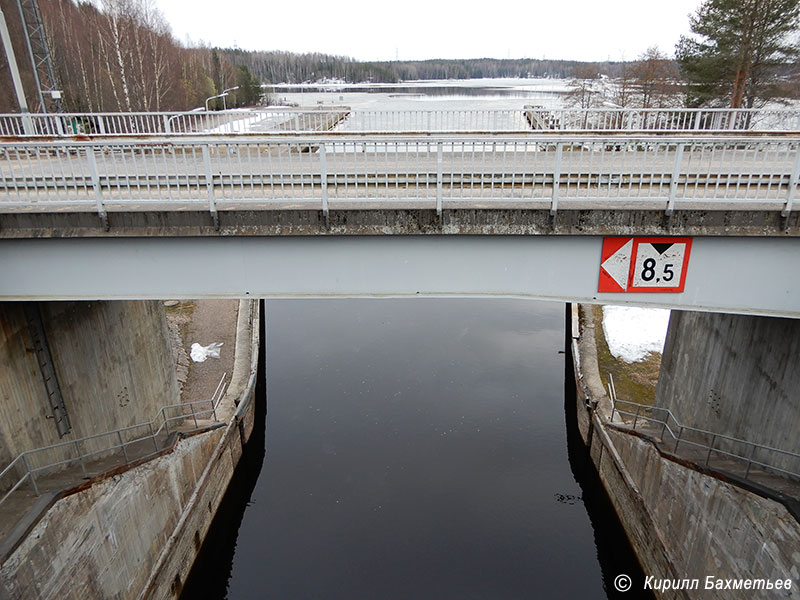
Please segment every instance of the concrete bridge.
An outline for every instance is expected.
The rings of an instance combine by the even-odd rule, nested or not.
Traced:
[[[789,129],[798,112],[718,111],[563,111],[545,115],[542,110],[382,113],[338,110],[208,114],[7,116],[0,119],[3,129],[21,134],[0,143],[0,248],[15,259],[0,264],[0,299],[164,298],[313,296],[510,295],[584,302],[620,303],[752,314],[800,317],[800,282],[783,274],[793,271],[800,257],[800,213],[795,202],[800,171],[800,137]],[[633,294],[597,290],[603,236],[695,236],[694,251],[683,293]],[[576,122],[600,129],[568,132],[566,124]],[[79,124],[101,135],[68,135]],[[433,123],[432,132],[410,132],[424,122]],[[153,263],[146,272],[137,267],[143,256]],[[561,129],[545,131],[543,123],[557,123]],[[423,234],[440,238],[416,239],[407,234]]]
[[[118,429],[140,412],[169,405],[175,386],[160,298],[512,296],[590,303],[679,308],[670,326],[656,401],[661,409],[673,411],[685,426],[748,440],[750,444],[798,454],[800,358],[800,208],[795,200],[800,172],[800,136],[795,114],[730,111],[544,111],[532,108],[516,113],[361,114],[348,110],[209,114],[0,116],[0,129],[8,134],[0,146],[0,301],[0,315],[0,354],[10,367],[0,372],[5,414],[0,426],[4,457],[57,442],[65,433],[53,425],[66,406],[76,433]],[[593,458],[639,554],[653,572],[668,574],[701,567],[742,578],[742,565],[758,564],[775,572],[795,559],[772,546],[766,555],[741,556],[746,543],[762,549],[773,543],[771,523],[779,523],[787,548],[800,536],[792,517],[763,490],[741,489],[666,459],[629,434],[605,430],[594,391],[579,407]],[[680,539],[657,535],[659,512],[687,515]],[[746,532],[746,540],[718,539],[712,533],[725,529]],[[703,562],[694,558],[711,538],[716,544]],[[676,498],[666,509],[658,504],[665,489]],[[642,495],[655,491],[658,500],[648,506]],[[627,467],[637,466],[636,480],[624,475]]]

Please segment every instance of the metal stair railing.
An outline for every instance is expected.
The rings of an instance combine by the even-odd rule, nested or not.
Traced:
[[[612,402],[612,413],[610,421],[613,424],[615,415],[625,415],[633,418],[633,424],[620,418],[622,424],[636,430],[640,422],[662,427],[660,435],[662,442],[673,454],[677,454],[680,445],[689,446],[705,451],[704,464],[708,466],[712,455],[724,456],[740,463],[744,466],[744,480],[751,479],[753,466],[796,479],[800,479],[800,454],[681,424],[669,409],[618,399],[612,376],[609,375],[608,392]],[[798,466],[788,468],[776,466],[777,457]]]
[[[7,486],[2,483],[16,476],[17,480],[0,499],[0,506],[27,482],[38,497],[42,489],[37,481],[45,472],[55,473],[71,466],[80,466],[84,478],[89,478],[88,465],[90,460],[115,459],[115,466],[126,465],[153,457],[164,449],[164,445],[158,441],[166,442],[170,434],[176,431],[177,426],[170,423],[193,421],[195,430],[200,427],[199,419],[206,418],[218,422],[217,409],[226,389],[228,373],[224,373],[210,399],[188,403],[175,404],[162,407],[152,421],[22,452],[0,474],[0,491]],[[152,450],[138,451],[133,446],[148,446],[152,443]]]

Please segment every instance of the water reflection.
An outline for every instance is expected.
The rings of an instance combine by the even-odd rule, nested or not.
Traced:
[[[227,536],[209,538],[203,552],[213,554],[216,567],[197,567],[183,597],[274,598],[605,598],[604,580],[634,568],[619,550],[625,539],[586,478],[585,457],[564,420],[564,402],[563,305],[512,300],[407,300],[287,301],[267,303],[269,417],[266,427],[266,461],[254,432],[254,459],[236,475],[249,482],[233,490],[231,517],[220,516],[214,528],[228,529]],[[592,522],[612,524],[595,540]],[[624,564],[610,563],[607,554],[622,558]]]

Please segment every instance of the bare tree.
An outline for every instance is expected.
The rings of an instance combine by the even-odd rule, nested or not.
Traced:
[[[626,108],[632,105],[634,101],[634,83],[633,70],[631,64],[627,62],[623,62],[621,66],[619,76],[616,80],[613,95],[613,100],[616,105],[622,108]]]
[[[566,98],[568,104],[582,109],[586,109],[595,105],[598,94],[594,89],[594,85],[598,75],[598,71],[596,67],[592,65],[582,65],[575,68],[573,72],[573,78],[570,83],[571,89]]]
[[[130,63],[132,52],[130,45],[131,32],[130,27],[130,0],[102,0],[103,16],[99,33],[99,42],[100,52],[118,109],[132,112],[129,78],[130,72]]]
[[[631,68],[634,91],[638,105],[642,108],[662,108],[674,105],[677,99],[678,86],[676,82],[678,75],[674,62],[670,59],[656,47],[650,47],[640,56]]]
[[[163,102],[172,87],[173,78],[168,76],[170,62],[168,58],[171,50],[175,47],[168,24],[152,0],[142,0],[143,8],[142,14],[143,20],[142,24],[145,30],[149,47],[149,64],[151,68],[150,73],[152,80],[152,87],[156,111],[160,111]]]

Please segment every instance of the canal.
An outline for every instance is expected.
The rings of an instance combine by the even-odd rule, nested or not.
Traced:
[[[266,318],[266,400],[252,439],[181,597],[242,599],[359,598],[405,599],[632,598],[614,591],[613,579],[623,572],[640,581],[640,569],[575,430],[573,391],[564,349],[565,313],[563,304],[507,299],[421,299],[267,301]]]

